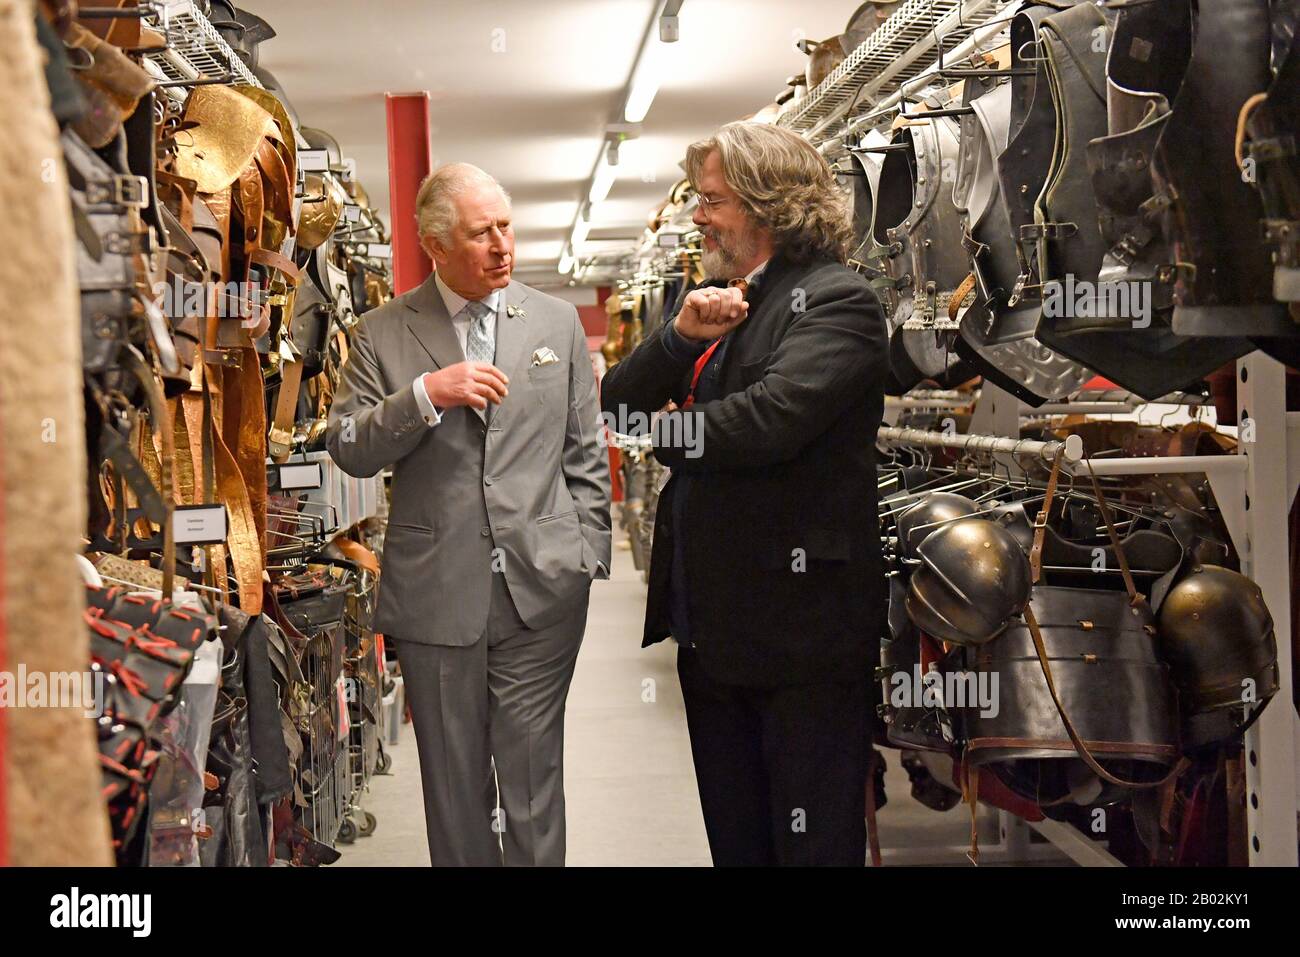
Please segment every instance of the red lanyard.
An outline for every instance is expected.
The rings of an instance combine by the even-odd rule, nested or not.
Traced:
[[[711,357],[722,341],[721,337],[712,343],[695,361],[693,375],[687,395],[683,403],[682,409],[688,409],[694,404],[696,387],[704,369],[707,365]]]

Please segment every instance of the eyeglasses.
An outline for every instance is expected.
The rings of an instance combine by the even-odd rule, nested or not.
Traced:
[[[714,210],[728,202],[728,198],[711,198],[702,194],[698,194],[699,207],[705,212],[706,216],[710,218]]]

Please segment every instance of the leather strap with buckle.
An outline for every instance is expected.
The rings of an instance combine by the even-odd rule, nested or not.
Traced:
[[[1031,584],[1037,584],[1041,578],[1042,564],[1042,553],[1044,545],[1046,528],[1059,479],[1060,470],[1064,455],[1064,446],[1062,446],[1054,458],[1043,503],[1033,523],[1033,536],[1029,559],[1031,574]]]
[[[1023,614],[1030,633],[1041,668],[1054,704],[1077,754],[1090,769],[1102,780],[1127,788],[1143,789],[1160,787],[1181,773],[1188,763],[1186,758],[1180,759],[1165,776],[1155,782],[1140,782],[1128,781],[1111,774],[1096,759],[1076,729],[1064,706],[1057,689],[1040,628],[1030,604],[1026,604]],[[1146,601],[1137,590],[1107,502],[1089,460],[1085,459],[1102,516],[1117,557],[1132,609],[1138,614],[1146,605]],[[1034,544],[1031,553],[1031,581],[1036,585],[1041,575],[1041,551],[1049,509],[1059,472],[1063,449],[1055,459],[1043,508],[1035,522]]]
[[[87,181],[85,185],[85,197],[88,205],[112,205],[142,209],[148,205],[148,182],[146,177],[126,174],[116,174],[104,180]]]

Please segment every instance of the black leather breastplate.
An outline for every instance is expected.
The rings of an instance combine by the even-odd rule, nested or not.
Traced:
[[[1174,329],[1181,334],[1204,336],[1273,336],[1293,333],[1293,324],[1271,296],[1271,261],[1261,235],[1262,210],[1258,194],[1242,179],[1234,154],[1237,119],[1243,102],[1269,86],[1268,64],[1270,33],[1267,4],[1259,0],[1173,0],[1191,5],[1193,37],[1190,62],[1164,131],[1156,147],[1153,171],[1158,186],[1173,199],[1165,213],[1165,226],[1177,264],[1187,264],[1176,271]]]
[[[1097,201],[1101,234],[1109,246],[1103,257],[1100,278],[1110,283],[1141,282],[1151,283],[1153,308],[1160,313],[1172,309],[1173,291],[1172,261],[1161,230],[1162,212],[1167,198],[1153,195],[1151,168],[1155,147],[1169,119],[1170,106],[1190,60],[1190,12],[1185,4],[1152,4],[1121,12],[1107,66],[1108,131],[1088,145],[1089,169]]]
[[[1108,26],[1102,11],[1089,3],[1045,18],[1040,25],[1040,55],[1045,58],[1056,129],[1052,162],[1042,192],[1035,203],[1033,230],[1022,230],[1022,244],[1033,236],[1042,280],[1061,280],[1068,274],[1094,282],[1100,267],[1104,247],[1097,219],[1096,201],[1087,172],[1086,149],[1089,140],[1106,132],[1105,64]]]
[[[998,179],[997,158],[1006,148],[1012,89],[1006,80],[984,89],[985,81],[970,81],[966,89],[978,91],[966,99],[975,112],[962,118],[962,148],[953,200],[965,207],[964,238],[976,279],[976,300],[961,317],[959,353],[985,376],[1027,402],[1038,404],[1047,399],[1065,396],[1081,387],[1091,375],[1090,371],[1043,346],[1027,329],[1028,334],[1008,335],[1005,329],[1006,304],[1018,274],[1017,258]]]
[[[1246,155],[1253,164],[1253,184],[1258,189],[1264,213],[1263,231],[1265,242],[1272,252],[1274,264],[1272,290],[1275,299],[1290,304],[1291,319],[1300,323],[1300,154],[1296,151],[1300,137],[1300,28],[1300,24],[1290,21],[1285,26],[1290,28],[1289,45],[1280,48],[1277,70],[1265,101],[1248,117]],[[1285,34],[1283,11],[1277,11],[1274,20],[1275,34]]]
[[[1032,69],[1034,74],[1012,76],[1012,96],[1008,143],[998,161],[1001,190],[1012,235],[1019,242],[1021,227],[1033,225],[1035,205],[1046,181],[1056,133],[1056,115],[1052,104],[1045,58],[1037,54],[1040,24],[1054,10],[1041,6],[1032,6],[1014,16],[1010,30],[1013,69]],[[1031,260],[1035,247],[1019,244],[1020,275],[1009,305],[1032,304],[1040,298],[1035,287],[1039,280],[1036,265]],[[1037,310],[1030,310],[1035,320],[1021,323],[1031,328],[1036,321]]]
[[[1114,35],[1108,61],[1105,104],[1098,95],[1103,57],[1096,40],[1112,37],[1099,10],[1085,4],[1040,20],[1040,51],[1046,62],[1057,132],[1050,175],[1035,206],[1034,249],[1021,245],[1041,275],[1061,284],[1045,291],[1050,299],[1036,330],[1040,341],[1147,399],[1185,386],[1252,348],[1247,340],[1231,339],[1208,343],[1175,335],[1159,305],[1168,299],[1169,256],[1159,241],[1158,190],[1151,184],[1150,155],[1167,121],[1160,118],[1161,89],[1173,86],[1181,59],[1177,42],[1177,20],[1163,3],[1126,7]],[[1146,233],[1131,233],[1146,222]]]

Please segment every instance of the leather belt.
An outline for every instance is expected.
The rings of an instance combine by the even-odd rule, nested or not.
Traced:
[[[283,350],[281,356],[281,376],[273,422],[268,437],[268,447],[271,457],[278,463],[286,462],[292,450],[294,425],[303,372],[303,362],[295,356],[291,361],[285,361]],[[286,340],[285,344],[292,350],[292,344]]]

